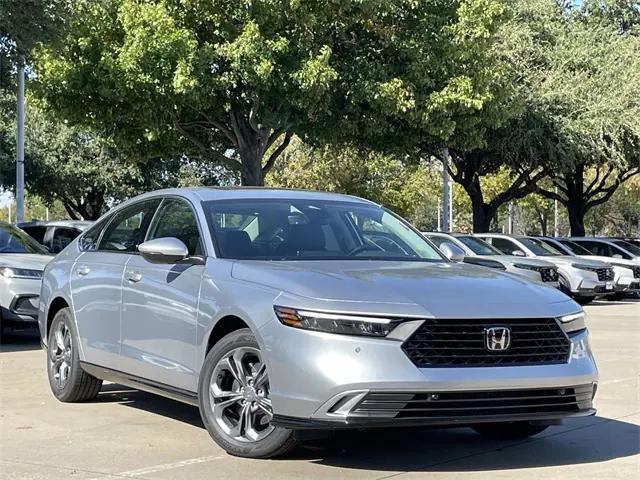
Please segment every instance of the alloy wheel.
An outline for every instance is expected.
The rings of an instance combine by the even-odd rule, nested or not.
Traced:
[[[209,394],[215,422],[224,433],[237,441],[248,442],[255,442],[261,440],[270,434],[276,428],[270,424],[273,414],[269,392],[269,382],[265,365],[259,350],[253,347],[239,347],[228,352],[216,365],[213,371],[209,388]]]
[[[72,341],[71,332],[67,325],[63,322],[59,322],[54,333],[54,340],[53,344],[49,346],[49,361],[51,372],[57,387],[62,390],[67,384],[71,370],[72,362]]]

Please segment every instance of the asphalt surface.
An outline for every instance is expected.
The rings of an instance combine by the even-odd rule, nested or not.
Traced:
[[[573,420],[526,441],[504,442],[483,440],[469,429],[366,432],[345,433],[297,450],[285,458],[273,460],[248,460],[231,457],[214,444],[203,427],[196,408],[113,384],[106,384],[96,402],[82,404],[61,404],[50,395],[44,367],[45,356],[36,339],[22,332],[11,337],[0,352],[0,479],[98,479],[103,480],[134,479],[193,479],[260,478],[323,479],[329,478],[406,479],[419,477],[433,479],[623,479],[640,478],[640,300],[619,302],[598,302],[586,308],[595,352],[600,370],[600,384],[596,400],[597,416]]]

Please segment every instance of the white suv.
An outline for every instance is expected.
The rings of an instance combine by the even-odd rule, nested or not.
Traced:
[[[604,262],[568,256],[534,237],[487,233],[474,235],[489,243],[496,248],[504,253],[519,256],[541,258],[554,264],[558,267],[560,279],[560,289],[582,304],[589,303],[598,296],[614,294],[614,274],[612,266]]]

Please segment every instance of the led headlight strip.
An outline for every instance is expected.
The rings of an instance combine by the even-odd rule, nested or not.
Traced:
[[[38,270],[26,269],[20,268],[0,267],[0,276],[5,278],[24,279],[41,279],[43,272]]]
[[[586,317],[584,311],[571,314],[565,315],[559,318],[561,324],[564,330],[568,333],[583,330],[587,327],[585,321]]]
[[[274,306],[275,313],[282,324],[295,328],[339,334],[364,336],[383,337],[389,334],[403,320],[383,317],[360,315],[333,313],[321,312],[278,306]]]

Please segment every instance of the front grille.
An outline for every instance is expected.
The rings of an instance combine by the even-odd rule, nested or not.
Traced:
[[[599,268],[595,270],[597,274],[599,282],[600,281],[610,281],[614,280],[614,273],[613,268],[609,267],[602,267],[604,268]]]
[[[536,415],[562,413],[574,413],[592,408],[593,385],[586,385],[558,388],[551,388],[516,390],[441,392],[369,392],[354,408],[348,416],[359,417],[413,420],[418,419],[439,419],[454,418],[458,421],[467,417],[474,417],[512,415]]]
[[[557,268],[553,267],[540,267],[539,270],[541,276],[542,282],[558,282],[559,278],[558,272]]]
[[[633,266],[632,269],[634,278],[640,278],[640,266]]]
[[[570,342],[554,318],[538,318],[536,319],[427,319],[402,346],[405,353],[415,365],[421,368],[432,367],[462,367],[536,365],[566,363],[570,350]],[[508,327],[511,331],[511,346],[505,350],[489,352],[485,345],[485,328],[496,327]]]

